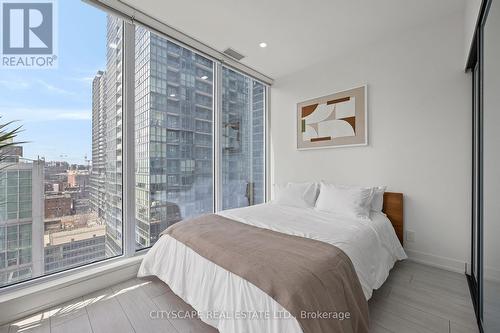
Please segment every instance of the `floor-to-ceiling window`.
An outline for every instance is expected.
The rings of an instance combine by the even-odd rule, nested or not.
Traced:
[[[265,88],[263,84],[231,69],[223,67],[222,72],[220,131],[220,153],[221,159],[219,164],[221,175],[220,183],[221,189],[221,209],[227,209],[248,206],[265,202],[264,174],[265,170],[264,166],[265,148]]]
[[[0,82],[0,127],[2,135],[21,126],[21,131],[12,140],[0,143],[0,287],[78,267],[113,257],[130,256],[153,245],[168,226],[186,219],[223,209],[247,206],[265,202],[266,106],[267,85],[209,56],[115,12],[111,14],[77,0],[40,0],[31,11],[53,25],[40,27],[44,31],[30,40],[38,52],[52,51],[51,57],[42,57],[45,63],[27,65],[26,61],[37,59],[21,54],[27,45],[9,32],[12,55],[7,56],[3,48]],[[22,28],[26,6],[15,5],[18,1],[4,0],[1,5],[4,13],[11,11],[9,29]]]
[[[2,65],[0,69],[0,120],[2,135],[21,127],[17,135],[0,143],[0,248],[0,287],[87,264],[122,254],[122,169],[121,165],[122,117],[122,33],[123,21],[77,0],[39,1],[33,4],[2,0],[2,12],[9,22],[1,21],[5,39],[2,48]],[[39,30],[30,31],[30,39],[17,40],[18,33],[26,26],[22,24],[25,18],[42,20]],[[10,30],[5,32],[7,22]]]
[[[167,227],[182,220],[213,212],[216,208],[225,209],[254,205],[265,201],[265,102],[266,86],[262,83],[153,32],[139,25],[135,30],[135,150],[136,244],[138,250],[153,245]],[[221,74],[220,87],[215,83],[217,68]],[[216,93],[221,100],[217,108],[215,100]],[[219,134],[218,141],[213,136]]]
[[[174,43],[142,27],[137,27],[135,31],[135,87],[136,187],[136,240],[138,248],[150,247],[157,240],[161,232],[171,225],[184,219],[214,211],[213,124],[214,62],[201,55]]]

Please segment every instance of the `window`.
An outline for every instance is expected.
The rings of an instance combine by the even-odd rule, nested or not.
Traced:
[[[201,56],[141,27],[135,29],[135,74],[136,162],[141,166],[136,168],[136,181],[141,180],[136,186],[136,205],[136,245],[138,249],[151,246],[159,238],[159,233],[171,225],[184,219],[213,211],[213,139],[212,135],[213,119],[213,81],[207,77],[213,78],[214,63]],[[138,119],[153,119],[149,122],[139,122]],[[205,193],[197,197],[195,193]],[[145,184],[142,179],[148,179]]]
[[[264,85],[224,66],[222,72],[222,103],[220,131],[221,135],[220,142],[221,161],[220,165],[222,189],[222,209],[227,209],[248,206],[264,202],[265,181],[264,156],[264,146],[265,142],[264,121],[265,90]]]
[[[123,22],[77,0],[58,1],[59,64],[57,68],[42,70],[1,69],[0,110],[2,124],[15,119],[24,128],[15,141],[27,141],[1,151],[5,157],[0,163],[0,287],[122,254],[122,168],[121,164],[122,122],[122,45]]]
[[[267,89],[264,84],[142,26],[129,23],[77,0],[59,1],[59,67],[47,70],[1,70],[0,111],[2,123],[18,119],[24,130],[15,140],[25,142],[0,152],[6,158],[0,162],[0,287],[118,256],[130,256],[153,245],[162,231],[175,223],[220,209],[248,206],[265,201],[265,100]],[[133,188],[132,195],[123,197],[124,188]],[[132,208],[133,214],[123,214]],[[129,235],[124,230],[136,230]]]

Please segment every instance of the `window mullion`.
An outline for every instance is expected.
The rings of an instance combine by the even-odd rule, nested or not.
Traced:
[[[135,25],[124,21],[123,66],[123,83],[124,81],[123,90],[124,97],[123,102],[123,162],[123,178],[122,182],[123,186],[123,252],[124,256],[129,257],[134,255],[136,250],[135,241],[135,111],[134,113],[135,105],[135,83]]]
[[[214,192],[215,212],[220,211],[222,206],[221,203],[221,188],[222,186],[220,162],[221,162],[221,154],[220,150],[221,146],[220,141],[221,117],[222,95],[222,64],[218,62],[215,63],[214,92],[214,117],[213,122],[214,134],[213,138],[214,150]]]
[[[270,87],[265,85],[264,90],[264,108],[265,106],[264,115],[264,142],[263,146],[264,156],[264,202],[267,202],[271,200],[271,179],[271,160],[270,156],[271,152],[269,148],[270,146],[270,93],[269,95]]]

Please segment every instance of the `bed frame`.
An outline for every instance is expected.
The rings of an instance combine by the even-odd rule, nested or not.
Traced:
[[[403,245],[404,234],[403,227],[404,223],[403,206],[403,194],[401,193],[385,192],[384,196],[383,211],[387,216],[391,222],[395,230],[396,234],[402,245]]]

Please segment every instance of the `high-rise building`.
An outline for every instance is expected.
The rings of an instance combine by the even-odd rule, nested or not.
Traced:
[[[0,286],[33,277],[43,274],[44,263],[43,258],[44,208],[44,162],[40,160],[34,161],[29,161],[17,156],[15,163],[11,161],[0,163]]]
[[[261,83],[253,80],[252,85],[252,121],[249,126],[252,132],[251,136],[252,148],[251,166],[252,171],[251,203],[249,204],[257,204],[265,202],[265,142],[266,135],[265,130],[265,86]]]
[[[135,192],[136,244],[139,248],[151,246],[158,238],[160,233],[170,225],[184,219],[213,211],[214,203],[213,185],[214,179],[213,142],[214,125],[213,92],[214,62],[190,50],[180,46],[139,26],[135,32]],[[106,225],[106,248],[109,254],[121,252],[122,210],[121,202],[122,96],[122,28],[120,19],[108,17],[108,50],[106,70],[98,72],[93,83],[93,147],[91,181],[91,205]],[[223,208],[239,207],[264,202],[263,140],[264,122],[264,86],[247,77],[224,68],[222,89],[223,101],[221,126],[222,176]]]
[[[138,247],[147,247],[154,243],[165,228],[183,218],[186,218],[213,211],[213,137],[212,133],[213,121],[213,62],[187,49],[181,47],[141,27],[136,27],[135,89],[136,185],[136,241]]]
[[[107,25],[107,60],[106,71],[99,71],[94,78],[93,82],[92,141],[92,168],[90,180],[90,207],[97,215],[99,220],[106,224],[106,255],[110,257],[122,253],[122,50],[123,46],[122,39],[123,28],[121,20],[108,16]]]
[[[98,71],[93,80],[92,87],[92,166],[90,178],[90,206],[92,211],[95,212],[98,218],[104,219],[105,185],[105,128],[106,124],[105,119],[105,79],[103,71]]]
[[[123,59],[123,25],[121,20],[114,17],[108,16],[107,23],[107,62],[105,74],[105,154],[105,202],[104,209],[106,228],[106,255],[109,257],[122,253],[122,209],[122,92],[123,88],[122,78],[123,68],[122,63]]]
[[[220,161],[222,189],[222,210],[247,206],[264,202],[264,109],[264,85],[228,68],[224,67],[222,71],[222,98],[221,121],[221,157]]]

